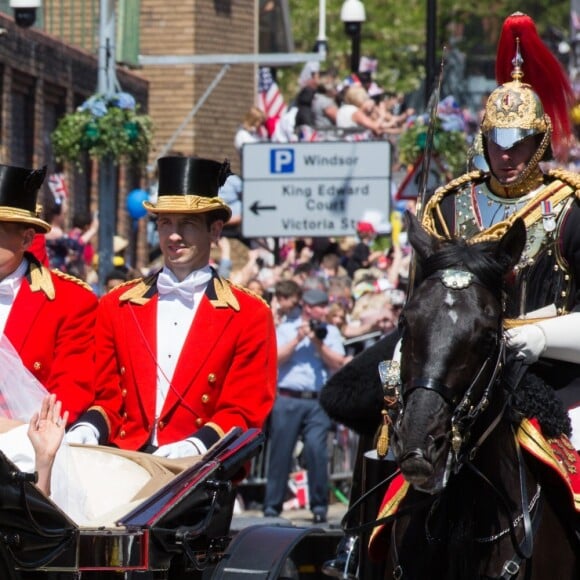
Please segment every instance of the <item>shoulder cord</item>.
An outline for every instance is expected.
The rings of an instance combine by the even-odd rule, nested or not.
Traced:
[[[138,320],[133,309],[133,304],[128,304],[135,324],[149,355],[153,361],[158,371],[165,380],[166,380],[170,390],[176,395],[182,406],[195,416],[199,416],[185,400],[182,395],[174,386],[171,380],[167,376],[159,364],[156,356],[152,351],[151,347],[146,338]]]

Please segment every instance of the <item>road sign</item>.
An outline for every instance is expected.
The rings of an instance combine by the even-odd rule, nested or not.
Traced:
[[[262,143],[245,145],[243,151],[243,199],[242,232],[245,237],[295,237],[340,236],[355,235],[356,225],[369,211],[382,216],[386,222],[390,213],[391,147],[385,140],[364,142],[279,143]]]

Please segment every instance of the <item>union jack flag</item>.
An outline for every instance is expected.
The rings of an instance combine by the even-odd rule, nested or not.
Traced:
[[[259,71],[258,86],[258,107],[263,110],[267,118],[280,116],[286,109],[286,104],[277,84],[273,78],[269,67],[260,67]]]

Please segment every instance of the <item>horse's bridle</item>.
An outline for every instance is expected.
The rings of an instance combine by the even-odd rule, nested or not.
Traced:
[[[480,437],[476,443],[468,451],[464,449],[472,426],[481,413],[488,407],[491,393],[505,362],[505,341],[499,330],[495,346],[485,359],[461,398],[452,395],[452,389],[444,383],[431,377],[418,377],[403,383],[398,391],[397,415],[394,427],[395,432],[403,419],[406,400],[414,390],[423,389],[437,393],[445,401],[448,406],[454,408],[451,420],[451,430],[449,436],[451,444],[447,459],[443,482],[444,486],[452,472],[457,473],[467,458],[473,458],[477,449],[501,419],[505,406],[485,432],[485,438]],[[476,284],[486,288],[473,273],[462,270],[444,270],[431,275],[426,279],[439,278],[446,287],[456,290],[461,290]],[[491,372],[477,404],[472,399],[473,392],[482,385],[480,381],[485,378],[491,368]],[[404,456],[398,459],[404,461]]]

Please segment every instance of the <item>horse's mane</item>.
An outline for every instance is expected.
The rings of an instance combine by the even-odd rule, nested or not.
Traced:
[[[536,418],[539,422],[544,436],[551,438],[564,434],[570,437],[572,429],[569,416],[562,402],[556,395],[553,388],[548,385],[545,381],[534,373],[528,370],[521,382],[512,394],[510,409],[513,421],[519,424],[522,418]]]
[[[496,245],[496,242],[486,242],[470,245],[465,240],[458,238],[452,238],[446,240],[440,245],[435,253],[428,257],[420,260],[421,278],[426,278],[438,271],[453,268],[461,268],[474,274],[486,288],[496,293],[501,289],[506,265],[498,259],[493,250]]]

